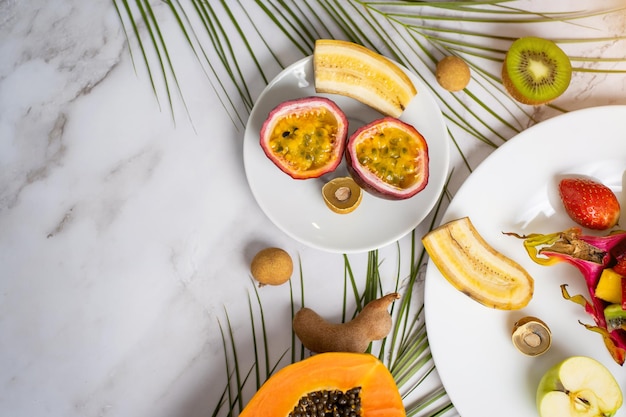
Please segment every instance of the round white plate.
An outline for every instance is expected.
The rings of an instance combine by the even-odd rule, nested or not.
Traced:
[[[339,253],[363,252],[381,247],[400,238],[417,226],[433,208],[444,186],[449,166],[449,141],[442,114],[434,99],[426,87],[416,76],[405,69],[419,92],[400,118],[415,127],[425,138],[429,147],[430,167],[429,182],[425,189],[412,198],[401,201],[391,201],[378,198],[364,192],[361,204],[351,213],[343,215],[334,213],[325,205],[321,193],[322,184],[335,177],[348,175],[344,162],[332,173],[318,179],[294,180],[274,165],[265,155],[260,145],[259,133],[263,122],[274,107],[287,100],[316,95],[328,97],[337,103],[349,119],[349,134],[353,133],[357,128],[383,116],[375,110],[353,99],[338,95],[315,93],[312,57],[307,57],[293,64],[280,73],[267,87],[256,102],[247,124],[244,139],[244,163],[247,179],[253,194],[260,207],[274,224],[293,238],[312,247]]]
[[[527,417],[536,415],[535,394],[541,376],[550,366],[572,355],[588,355],[605,364],[621,384],[626,395],[626,371],[612,360],[600,335],[585,329],[578,321],[593,325],[593,319],[585,314],[581,306],[561,298],[560,285],[568,282],[569,294],[587,294],[582,275],[573,266],[563,263],[552,266],[538,266],[527,255],[521,240],[501,233],[514,232],[521,234],[558,232],[575,225],[567,216],[558,197],[557,182],[564,175],[579,174],[595,177],[615,191],[623,207],[620,224],[626,225],[626,202],[622,187],[626,170],[626,106],[607,106],[576,111],[550,119],[528,129],[501,146],[473,172],[455,196],[444,216],[442,223],[468,215],[479,233],[497,250],[521,264],[535,279],[534,297],[525,309],[514,311],[500,311],[484,307],[453,288],[430,261],[427,268],[425,287],[425,317],[430,345],[437,370],[452,401],[462,417]],[[553,345],[545,355],[533,358],[524,356],[513,347],[510,336],[514,322],[525,315],[538,316],[552,329]],[[618,411],[618,416],[626,416],[626,406]]]

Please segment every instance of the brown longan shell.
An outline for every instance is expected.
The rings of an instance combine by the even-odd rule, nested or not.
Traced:
[[[291,256],[284,250],[279,248],[272,247],[261,250],[257,253],[253,259],[250,267],[252,276],[262,285],[280,285],[286,282],[290,279],[293,272],[293,262]]]
[[[436,78],[439,84],[445,89],[452,92],[463,90],[469,84],[471,77],[470,68],[464,60],[456,56],[447,56],[438,62],[436,69]]]

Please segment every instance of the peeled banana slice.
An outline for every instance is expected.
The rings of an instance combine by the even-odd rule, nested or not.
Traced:
[[[360,45],[350,42],[338,40],[321,39],[316,41],[313,56],[314,66],[315,88],[318,93],[328,93],[344,95],[360,101],[389,116],[399,117],[412,99],[417,93],[415,86],[405,72],[393,62],[383,56]]]
[[[422,238],[425,249],[434,263],[442,274],[454,287],[479,303],[492,308],[504,310],[516,310],[525,307],[532,298],[534,289],[534,280],[518,263],[500,253],[490,246],[477,231],[467,216],[449,222],[431,231]]]

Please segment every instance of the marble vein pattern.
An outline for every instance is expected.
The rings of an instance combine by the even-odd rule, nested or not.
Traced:
[[[343,257],[304,247],[276,229],[258,207],[247,185],[241,153],[243,131],[218,102],[203,74],[186,72],[184,82],[194,124],[181,117],[172,120],[165,103],[156,101],[143,68],[134,68],[116,12],[110,0],[66,0],[32,1],[0,0],[0,411],[10,417],[206,416],[212,411],[227,381],[221,333],[224,329],[226,308],[233,331],[249,336],[250,305],[254,292],[248,268],[253,254],[267,245],[287,248],[295,260],[301,260],[309,278],[343,276]],[[599,75],[578,89],[575,106],[626,102],[626,80],[610,81]],[[263,288],[263,295],[274,301],[265,313],[267,321],[289,327],[289,288]],[[329,303],[341,304],[336,281],[328,279],[308,284],[311,293]],[[279,357],[290,336],[275,325],[268,332],[273,356]],[[380,249],[392,277],[395,273],[396,245]],[[614,32],[624,33],[624,19],[607,22]],[[490,150],[479,148],[472,156],[472,163],[480,161]],[[353,256],[354,264],[365,266],[367,253]],[[405,249],[411,242],[406,238],[399,243]],[[461,168],[463,162],[457,156],[453,164]]]

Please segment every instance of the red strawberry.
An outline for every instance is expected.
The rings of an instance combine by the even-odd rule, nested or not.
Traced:
[[[610,228],[617,224],[620,214],[620,205],[614,192],[603,184],[588,179],[576,178],[567,178],[560,181],[559,186],[559,193],[567,214],[577,223],[586,228],[600,230],[605,230]]]

